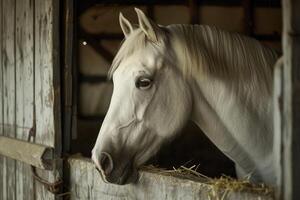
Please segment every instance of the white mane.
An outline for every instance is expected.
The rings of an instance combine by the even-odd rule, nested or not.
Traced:
[[[272,93],[273,78],[273,68],[278,56],[272,49],[264,46],[259,42],[254,39],[236,33],[232,33],[209,26],[195,25],[172,25],[168,27],[174,39],[172,43],[177,56],[182,56],[178,61],[183,62],[178,65],[187,77],[192,76],[196,79],[200,79],[209,76],[220,80],[230,87],[234,94],[240,97],[244,97],[247,102],[252,104],[258,101],[254,98],[262,97],[269,98]]]
[[[252,91],[256,91],[261,94],[269,96],[272,92],[272,80],[273,66],[277,59],[278,55],[271,49],[263,45],[254,39],[234,33],[218,29],[218,28],[205,25],[171,25],[164,28],[165,30],[160,33],[160,41],[169,44],[166,51],[174,51],[181,63],[176,65],[188,79],[191,75],[198,78],[205,78],[205,76],[212,76],[216,78],[227,82],[236,92],[242,96],[248,96]],[[134,53],[146,47],[146,45],[151,45],[155,48],[157,46],[148,40],[142,30],[138,28],[132,32],[130,36],[124,41],[114,60],[109,73],[110,78],[124,58],[128,57]],[[170,43],[173,48],[171,49]]]

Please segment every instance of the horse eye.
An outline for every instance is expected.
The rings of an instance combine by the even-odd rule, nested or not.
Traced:
[[[151,88],[152,84],[152,80],[149,78],[141,77],[137,79],[135,83],[135,84],[137,88],[142,90],[146,90],[150,88]]]

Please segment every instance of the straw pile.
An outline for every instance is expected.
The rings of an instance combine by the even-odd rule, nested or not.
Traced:
[[[158,174],[177,177],[191,180],[203,183],[210,187],[209,199],[218,197],[217,199],[224,199],[231,192],[247,192],[273,197],[274,193],[274,189],[264,184],[254,184],[249,181],[250,177],[249,176],[238,180],[234,178],[224,175],[219,178],[211,178],[204,175],[196,171],[199,166],[194,165],[190,167],[181,166],[178,168],[174,168],[170,170],[159,168],[152,165],[141,167],[146,171],[152,172]],[[221,198],[220,197],[221,194]]]

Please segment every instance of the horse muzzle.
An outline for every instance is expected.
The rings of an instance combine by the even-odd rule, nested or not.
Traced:
[[[133,168],[131,163],[127,161],[128,162],[120,162],[114,161],[112,156],[108,153],[106,152],[102,152],[97,156],[93,152],[92,157],[92,159],[104,182],[120,185],[122,185],[136,182],[138,175],[137,170]],[[124,159],[119,159],[122,160]]]

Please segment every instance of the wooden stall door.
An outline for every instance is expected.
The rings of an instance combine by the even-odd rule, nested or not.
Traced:
[[[31,141],[40,144],[49,146],[55,149],[55,157],[59,159],[61,151],[61,124],[60,113],[59,64],[59,53],[58,48],[59,42],[58,33],[59,21],[58,0],[0,0],[0,114],[0,135],[27,141],[30,131],[34,135]],[[46,188],[34,179],[29,165],[0,155],[0,200],[13,200],[18,199],[22,200],[45,199],[50,200],[56,198],[55,195],[46,190]],[[58,179],[61,175],[61,168],[59,160],[53,171],[37,170],[37,173],[46,180],[52,182]]]

